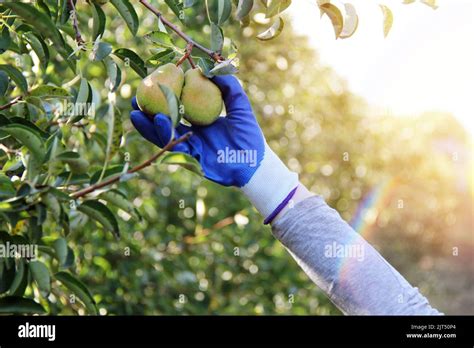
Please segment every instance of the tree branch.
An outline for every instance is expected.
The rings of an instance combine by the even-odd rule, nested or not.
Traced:
[[[205,237],[214,232],[222,229],[235,223],[235,215],[243,213],[247,209],[242,209],[233,215],[224,218],[213,225],[209,228],[204,229],[192,236],[189,235],[184,238],[185,243],[190,244],[197,244],[205,241],[204,237]]]
[[[22,98],[22,96],[18,96],[16,97],[8,103],[4,105],[0,106],[0,111],[7,109],[19,102]]]
[[[211,50],[198,43],[186,34],[179,28],[175,25],[163,17],[162,13],[154,7],[146,0],[138,0],[142,4],[159,18],[160,18],[163,24],[175,32],[179,36],[189,44],[190,42],[195,47],[199,49],[209,55],[214,61],[219,62],[226,60],[220,53]]]
[[[135,173],[149,166],[156,160],[163,155],[166,151],[171,150],[174,146],[187,140],[192,136],[192,132],[188,132],[179,138],[175,140],[170,142],[164,147],[156,154],[141,164],[127,171],[127,174]],[[69,195],[72,198],[79,198],[84,196],[94,191],[119,181],[123,174],[121,174],[110,178],[104,181],[90,186],[84,189],[75,192]]]
[[[5,146],[6,145],[0,143],[0,150],[1,150],[6,153],[17,153],[17,151],[9,148]]]
[[[75,33],[75,39],[77,43],[77,45],[83,49],[85,49],[84,44],[85,42],[82,37],[79,28],[76,9],[74,4],[74,0],[68,0],[70,8],[71,8],[70,12],[71,14],[73,23],[72,23]]]

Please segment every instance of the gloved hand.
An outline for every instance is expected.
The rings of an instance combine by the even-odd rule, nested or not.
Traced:
[[[193,136],[185,142],[175,145],[172,151],[183,152],[191,155],[200,163],[206,178],[225,186],[235,186],[241,189],[259,211],[266,219],[266,223],[276,215],[285,201],[288,201],[298,185],[298,175],[290,171],[267,145],[262,132],[253,113],[249,100],[235,76],[215,76],[212,81],[218,86],[222,93],[227,113],[227,117],[222,117],[209,126],[192,126],[178,125],[175,130],[175,138],[179,137],[190,131],[194,132]],[[168,116],[161,114],[155,115],[153,121],[140,111],[134,98],[131,103],[134,109],[131,113],[131,120],[136,129],[148,140],[160,147],[164,147],[170,140],[172,123]]]

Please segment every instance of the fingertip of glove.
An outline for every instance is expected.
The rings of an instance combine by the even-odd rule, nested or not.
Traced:
[[[170,140],[172,131],[171,132],[172,126],[171,121],[169,117],[163,114],[156,114],[154,118],[154,126],[157,133],[163,145],[167,143]]]
[[[141,111],[137,110],[133,110],[130,114],[130,118],[132,123],[136,126],[136,125],[145,123],[145,122],[149,121],[147,117]]]
[[[135,110],[139,110],[139,107],[137,102],[136,97],[133,97],[131,103],[133,109]]]
[[[171,126],[171,121],[169,117],[163,114],[156,114],[154,117],[154,122],[155,126]]]
[[[216,76],[211,79],[219,88],[223,89],[228,88],[230,89],[241,88],[241,86],[238,80],[235,76],[231,75],[225,75],[221,76]]]

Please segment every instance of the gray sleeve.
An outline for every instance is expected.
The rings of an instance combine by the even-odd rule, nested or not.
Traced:
[[[345,314],[354,315],[438,315],[442,314],[430,306],[426,298],[420,294],[417,288],[410,285],[385,259],[341,218],[338,212],[328,206],[320,196],[313,196],[298,203],[275,222],[272,228],[273,235],[280,240],[300,266],[316,285],[324,291],[335,305]]]

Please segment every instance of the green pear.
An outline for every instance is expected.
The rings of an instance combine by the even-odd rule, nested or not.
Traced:
[[[181,93],[184,81],[184,74],[182,69],[171,63],[169,63],[159,67],[152,73],[142,80],[137,89],[136,98],[140,110],[149,115],[154,115],[158,113],[169,115],[168,103],[165,96],[161,90],[160,84],[168,87],[179,97]]]
[[[186,70],[183,90],[181,96],[181,100],[185,113],[184,118],[194,125],[211,125],[219,116],[223,106],[223,102],[222,95],[218,87],[206,77],[204,76],[199,68]]]

